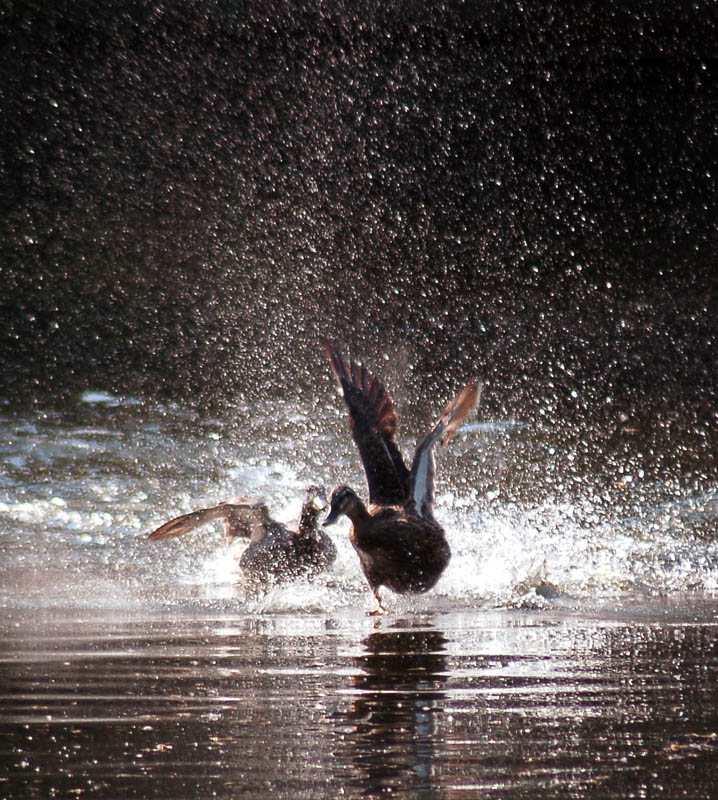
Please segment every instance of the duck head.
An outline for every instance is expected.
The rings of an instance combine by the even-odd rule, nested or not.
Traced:
[[[330,500],[330,511],[323,524],[324,527],[335,523],[340,516],[345,514],[351,517],[354,510],[361,505],[361,501],[353,490],[347,486],[339,485],[333,491]]]
[[[316,485],[311,485],[306,490],[304,498],[300,517],[299,528],[300,533],[307,535],[311,535],[316,529],[318,515],[327,508],[328,504],[326,493],[323,487]]]
[[[327,508],[328,502],[324,487],[316,485],[310,485],[306,490],[304,498],[303,505],[307,510],[311,509],[317,514]]]

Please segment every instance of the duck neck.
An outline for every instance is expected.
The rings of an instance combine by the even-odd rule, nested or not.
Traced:
[[[346,516],[350,519],[353,525],[359,527],[370,518],[370,514],[362,501],[357,496],[354,501],[345,511]]]
[[[314,538],[316,533],[317,527],[316,523],[318,515],[318,513],[311,504],[307,504],[302,507],[298,529],[299,536],[306,538]]]

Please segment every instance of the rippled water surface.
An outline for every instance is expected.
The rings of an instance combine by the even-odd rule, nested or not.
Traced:
[[[303,486],[311,481],[364,483],[339,404],[240,407],[218,419],[89,392],[67,409],[2,412],[0,496],[0,596],[3,608],[0,665],[0,797],[476,797],[709,797],[718,794],[718,545],[718,487],[707,478],[682,483],[645,474],[631,457],[595,471],[571,467],[576,454],[561,438],[512,420],[470,423],[439,459],[436,514],[446,526],[454,557],[434,592],[417,598],[386,595],[387,614],[378,620],[365,617],[373,603],[346,537],[346,524],[333,529],[340,558],[327,575],[259,593],[246,591],[236,564],[243,543],[226,544],[216,529],[168,542],[146,542],[147,532],[174,514],[236,494],[261,494],[281,520],[296,516]],[[409,421],[400,438],[406,452],[414,434]]]

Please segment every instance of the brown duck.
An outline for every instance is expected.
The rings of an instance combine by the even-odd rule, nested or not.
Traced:
[[[336,549],[329,536],[318,527],[318,515],[328,506],[324,488],[310,485],[306,491],[299,521],[296,526],[287,527],[271,518],[266,505],[260,499],[240,498],[179,516],[165,523],[149,535],[150,540],[170,539],[181,536],[204,524],[218,520],[222,522],[225,534],[230,541],[238,537],[249,538],[249,545],[240,558],[240,566],[245,576],[254,584],[272,584],[320,572],[329,568],[336,558]]]
[[[384,611],[378,589],[384,585],[396,593],[420,593],[432,589],[450,561],[450,549],[443,530],[433,517],[435,463],[434,448],[439,441],[443,445],[455,435],[459,426],[476,406],[482,388],[477,381],[470,381],[447,407],[432,428],[418,444],[410,470],[406,467],[395,440],[398,421],[393,404],[381,381],[353,360],[345,361],[335,344],[323,339],[323,344],[340,385],[350,416],[350,428],[364,467],[369,491],[368,508],[352,489],[346,486],[339,486],[332,492],[330,512],[323,524],[331,525],[344,513],[352,522],[350,539],[359,557],[363,571],[379,605],[373,614]]]

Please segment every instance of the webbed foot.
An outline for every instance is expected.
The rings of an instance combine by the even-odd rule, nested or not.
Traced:
[[[377,607],[373,610],[365,613],[368,616],[375,617],[384,614],[385,610],[381,602],[380,597],[377,592],[374,592],[374,595],[377,601]]]

